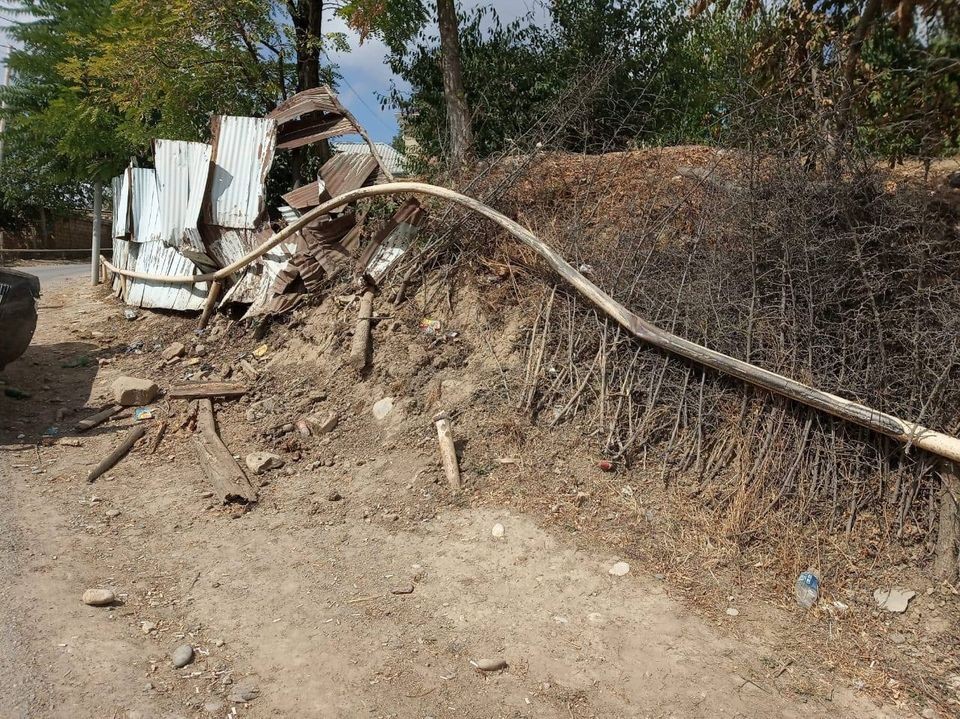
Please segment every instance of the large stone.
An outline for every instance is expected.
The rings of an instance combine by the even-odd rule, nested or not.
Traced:
[[[107,606],[113,604],[116,598],[114,592],[109,589],[96,588],[86,590],[82,597],[82,601],[89,606]]]
[[[180,342],[174,342],[162,351],[161,355],[163,359],[168,361],[184,355],[186,351],[186,348],[184,344]]]
[[[385,397],[374,404],[372,408],[372,412],[376,420],[381,421],[385,419],[390,414],[394,407],[394,397]]]
[[[873,595],[875,600],[880,608],[890,612],[901,613],[905,612],[908,607],[909,603],[916,595],[915,591],[898,587],[890,588],[879,588],[875,590]]]
[[[246,464],[249,469],[256,474],[260,474],[267,471],[283,467],[285,461],[279,456],[269,452],[254,452],[247,455],[245,459]]]
[[[323,435],[335,429],[339,421],[339,415],[335,412],[330,412],[324,415],[310,415],[304,418],[304,420],[311,430],[314,435],[319,436]]]
[[[155,399],[159,391],[158,385],[150,380],[127,376],[122,376],[113,382],[112,388],[116,403],[125,406],[142,406],[148,404]]]
[[[187,644],[184,644],[177,647],[170,655],[172,665],[176,668],[181,668],[192,662],[194,657],[194,651],[191,645]]]

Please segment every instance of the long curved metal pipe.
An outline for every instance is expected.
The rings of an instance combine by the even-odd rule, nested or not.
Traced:
[[[188,284],[223,280],[260,257],[308,224],[333,209],[360,199],[384,195],[413,193],[437,197],[459,204],[498,224],[536,252],[576,290],[636,337],[654,346],[797,402],[956,462],[960,462],[960,439],[930,429],[824,391],[689,341],[662,329],[636,315],[608,295],[580,273],[549,246],[528,230],[496,210],[474,199],[446,188],[418,182],[395,182],[356,189],[333,199],[309,211],[242,258],[215,272],[190,276],[166,277],[119,269],[103,258],[104,265],[111,271],[127,277],[171,284]]]

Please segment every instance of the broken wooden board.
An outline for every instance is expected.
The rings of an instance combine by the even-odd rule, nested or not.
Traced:
[[[211,398],[233,398],[242,396],[249,390],[246,386],[238,383],[209,381],[211,382],[190,382],[174,385],[167,393],[167,397],[171,399],[182,399],[189,400]]]
[[[211,399],[200,399],[197,420],[198,433],[194,435],[194,443],[199,463],[204,473],[223,502],[234,501],[244,503],[257,502],[257,492],[218,434]]]
[[[121,405],[112,405],[94,414],[79,421],[75,426],[76,432],[83,432],[93,428],[107,420],[124,409]]]

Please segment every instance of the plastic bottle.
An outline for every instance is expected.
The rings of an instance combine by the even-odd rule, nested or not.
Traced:
[[[816,573],[808,570],[800,574],[795,583],[795,597],[798,604],[805,609],[809,609],[815,605],[819,599],[820,587],[819,579]]]

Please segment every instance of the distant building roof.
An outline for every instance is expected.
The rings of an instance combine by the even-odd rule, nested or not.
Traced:
[[[375,146],[382,162],[391,173],[396,176],[402,176],[407,174],[406,163],[406,158],[388,143],[376,142]],[[370,147],[364,142],[347,142],[335,141],[330,143],[335,152],[346,154],[370,154]]]

